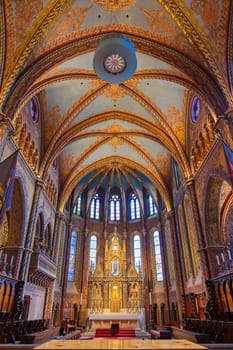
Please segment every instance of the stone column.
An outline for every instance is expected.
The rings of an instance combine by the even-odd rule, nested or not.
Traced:
[[[186,184],[190,194],[192,208],[194,221],[198,239],[199,247],[200,258],[204,277],[204,281],[210,278],[211,277],[208,259],[206,248],[206,245],[203,231],[202,229],[201,218],[199,210],[197,198],[196,191],[193,178],[186,181]]]
[[[166,255],[165,252],[166,243],[165,234],[166,234],[165,229],[165,223],[166,217],[162,217],[162,215],[160,215],[161,228],[160,230],[161,248],[163,247],[162,259],[163,273],[163,281],[165,289],[165,309],[167,308],[169,320],[168,319],[169,323],[171,319],[170,308],[169,291],[168,276],[167,271],[169,271],[168,265],[167,252],[167,248],[166,251]],[[152,314],[153,312],[153,307],[152,309]]]
[[[183,315],[185,310],[182,309],[183,301],[182,294],[184,294],[184,285],[181,268],[181,264],[179,256],[179,246],[176,234],[175,223],[175,216],[174,211],[170,211],[165,214],[163,218],[164,222],[168,220],[170,227],[171,236],[172,248],[171,246],[172,252],[173,257],[174,255],[174,261],[175,267],[174,269],[175,273],[176,293],[179,306],[180,304],[179,315],[179,319],[182,319],[182,313]],[[169,260],[167,263],[169,264]]]
[[[10,119],[8,118],[0,111],[0,158],[1,160],[4,151],[7,140],[8,137],[13,133],[14,129],[14,127]]]
[[[62,224],[65,219],[65,217],[63,213],[61,212],[56,212],[55,217],[55,221],[53,237],[52,248],[53,246],[52,255],[52,260],[56,263],[58,262],[58,258],[59,254],[58,253],[60,245],[60,240],[61,234]]]
[[[123,272],[123,276],[126,277],[127,271],[127,242],[126,244],[127,240],[127,233],[125,230],[123,233],[123,247],[124,261]]]
[[[81,269],[81,284],[80,293],[82,296],[82,302],[80,302],[80,318],[83,323],[85,322],[87,311],[87,295],[89,291],[88,290],[88,284],[89,268],[89,259],[88,261],[89,256],[87,248],[88,238],[88,229],[86,228],[83,233],[83,251]]]
[[[35,232],[36,222],[41,191],[44,190],[44,181],[41,179],[37,179],[35,186],[34,196],[32,205],[31,210],[28,227],[26,239],[24,252],[23,254],[21,268],[20,275],[20,279],[23,280],[27,280],[29,269],[30,259],[31,257],[34,240]]]
[[[60,317],[61,321],[63,319],[64,311],[64,305],[65,295],[67,287],[68,272],[69,256],[69,250],[71,238],[72,227],[73,227],[71,223],[69,223],[68,225],[67,234],[67,238],[64,247],[64,255],[63,260],[64,264],[63,269],[62,290],[61,295],[61,310]]]
[[[108,275],[108,245],[107,232],[108,231],[104,230],[103,235],[104,239],[103,246],[103,269],[105,277]]]

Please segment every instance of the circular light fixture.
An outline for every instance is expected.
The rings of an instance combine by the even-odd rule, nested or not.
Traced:
[[[114,84],[121,83],[131,78],[135,71],[137,66],[137,61],[136,56],[135,49],[133,45],[129,39],[119,34],[115,35],[113,34],[112,36],[102,40],[98,46],[95,53],[93,63],[94,69],[98,77],[106,82]]]
[[[125,68],[126,67],[126,63],[125,59],[118,54],[112,54],[106,58],[104,62],[104,66],[106,70],[113,74],[117,74],[122,72]]]

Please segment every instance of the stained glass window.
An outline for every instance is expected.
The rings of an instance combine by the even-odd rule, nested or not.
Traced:
[[[135,220],[140,218],[141,217],[141,213],[140,208],[139,201],[135,194],[132,193],[130,196],[129,200],[130,208],[130,220]]]
[[[141,265],[141,244],[140,237],[139,235],[135,235],[133,241],[134,255],[134,259],[135,267],[137,271],[138,273]]]
[[[163,281],[163,273],[162,264],[161,249],[160,238],[159,231],[156,230],[154,233],[153,237],[154,239],[154,245],[155,257],[156,273],[157,281]]]
[[[148,216],[156,215],[158,212],[157,207],[153,198],[151,195],[152,194],[147,194],[147,204],[148,212]]]
[[[116,193],[115,193],[111,195],[110,200],[110,221],[119,221],[120,219],[120,196]]]
[[[94,235],[92,235],[90,239],[90,268],[93,270],[95,270],[96,266],[96,262],[97,248],[97,237]]]
[[[101,202],[100,201],[100,197],[98,193],[96,193],[96,194],[92,200],[91,202],[90,211],[90,217],[91,219],[100,220],[100,206]]]
[[[81,214],[81,207],[82,201],[81,194],[77,199],[74,206],[73,213],[80,216]]]
[[[68,281],[74,281],[75,263],[76,254],[77,240],[77,232],[73,231],[71,235],[70,252],[69,260],[68,273]]]

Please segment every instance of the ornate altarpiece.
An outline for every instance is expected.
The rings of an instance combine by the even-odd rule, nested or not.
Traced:
[[[133,263],[127,261],[126,246],[125,240],[120,241],[120,238],[115,229],[115,231],[110,242],[106,238],[103,250],[104,264],[98,264],[98,262],[95,270],[90,269],[88,280],[88,304],[89,318],[92,320],[124,320],[130,322],[129,320],[134,320],[141,319],[141,314],[144,314],[143,285],[143,278],[141,268],[137,271]],[[135,321],[135,326],[141,324],[141,321]]]

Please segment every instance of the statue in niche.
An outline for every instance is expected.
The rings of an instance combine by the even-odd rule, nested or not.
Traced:
[[[129,294],[129,298],[137,299],[138,297],[138,287],[136,283],[135,283],[131,285],[130,288]]]
[[[138,285],[137,283],[133,283],[129,285],[128,300],[128,311],[131,312],[135,313],[139,311],[140,304],[139,297],[139,292]]]
[[[118,259],[113,259],[111,263],[111,272],[113,276],[115,276],[119,275],[120,268],[120,264]]]
[[[102,293],[102,289],[101,284],[94,284],[94,286],[92,292],[92,312],[98,313],[103,312],[103,306]]]

